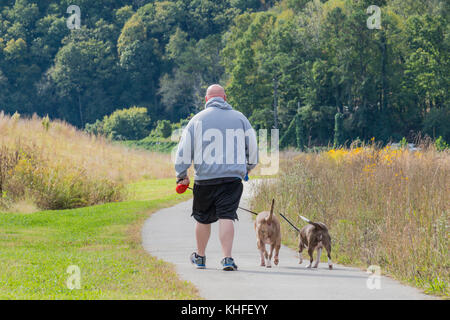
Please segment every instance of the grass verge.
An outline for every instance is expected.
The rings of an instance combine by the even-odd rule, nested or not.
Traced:
[[[141,246],[141,226],[152,212],[188,199],[189,195],[178,195],[174,193],[174,179],[165,179],[140,182],[128,186],[130,201],[113,203],[78,209],[58,211],[44,211],[31,214],[13,213],[0,213],[0,299],[199,299],[198,293],[194,286],[187,282],[179,280],[172,266],[147,254]],[[67,273],[68,266],[78,266],[81,272],[81,289],[68,290],[67,282],[71,275]]]

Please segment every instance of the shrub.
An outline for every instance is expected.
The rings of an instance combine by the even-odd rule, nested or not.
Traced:
[[[168,138],[171,136],[172,132],[172,125],[170,121],[168,120],[158,120],[157,122],[156,131],[157,135],[163,138]]]
[[[73,169],[70,166],[62,164],[52,167],[47,166],[43,167],[41,166],[34,168],[24,163],[16,168],[17,176],[29,186],[34,186],[28,192],[32,197],[40,208],[53,209],[62,209],[82,207],[100,203],[113,202],[121,199],[121,185],[107,179],[99,179],[96,177],[90,177],[85,171]]]
[[[178,123],[173,123],[172,126],[172,131],[178,129],[184,128],[195,115],[194,114],[190,114],[190,116],[185,119],[181,119]]]
[[[42,154],[34,146],[30,146],[20,143],[13,149],[4,145],[0,146],[0,195],[1,193],[0,205],[6,207],[15,202],[28,198],[40,208],[45,209],[67,209],[114,201],[121,199],[123,186],[112,180],[88,174],[86,170],[63,161],[53,161]]]
[[[41,121],[43,127],[46,132],[48,132],[49,128],[50,128],[50,124],[51,122],[49,117],[48,115],[42,119],[42,123]]]
[[[20,153],[17,149],[15,150],[4,145],[0,145],[0,208],[1,206],[5,207],[10,202],[9,191],[10,181],[13,171],[19,160]]]
[[[401,148],[406,148],[408,147],[408,143],[405,137],[403,137],[399,142],[400,149]]]
[[[449,148],[449,146],[443,138],[441,135],[435,142],[435,146],[437,151],[443,151]]]
[[[149,128],[151,120],[147,113],[147,109],[145,108],[131,107],[133,108],[118,110],[109,116],[105,116],[102,121],[98,120],[93,124],[87,124],[85,130],[86,132],[97,135],[104,135],[114,140],[141,140],[149,134]]]
[[[191,114],[187,119],[181,119],[180,121],[176,123],[172,123],[168,120],[158,120],[155,129],[150,133],[150,137],[155,139],[157,140],[161,138],[163,139],[167,139],[171,137],[171,136],[176,130],[184,128],[188,123],[190,119],[195,115]]]
[[[86,132],[90,134],[97,135],[105,135],[104,128],[103,130],[104,122],[100,120],[96,120],[96,122],[92,124],[86,124],[85,129]]]

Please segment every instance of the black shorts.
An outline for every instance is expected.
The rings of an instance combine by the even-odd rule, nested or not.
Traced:
[[[234,181],[215,185],[202,185],[194,184],[193,195],[194,196],[193,203],[193,211],[192,215],[196,221],[202,224],[211,224],[218,221],[220,219],[236,220],[238,217],[236,211],[237,211],[243,190],[243,186],[241,178]]]

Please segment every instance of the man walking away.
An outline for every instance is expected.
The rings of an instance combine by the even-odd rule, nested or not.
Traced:
[[[191,262],[199,269],[206,267],[206,256],[205,252],[211,231],[211,224],[219,221],[219,236],[224,257],[221,262],[223,270],[230,271],[237,270],[237,266],[232,256],[232,250],[234,235],[234,221],[238,218],[236,213],[243,191],[242,181],[245,177],[256,165],[258,161],[256,135],[247,118],[241,113],[233,109],[226,101],[226,95],[224,89],[219,85],[213,85],[208,88],[205,98],[206,102],[205,109],[193,117],[185,128],[177,150],[175,169],[178,183],[189,185],[190,181],[187,172],[194,161],[195,181],[193,191],[193,206],[192,215],[196,221],[196,230],[197,252],[191,253]]]

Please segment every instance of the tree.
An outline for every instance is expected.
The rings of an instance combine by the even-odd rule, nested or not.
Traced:
[[[406,59],[405,77],[405,84],[414,94],[418,100],[423,110],[426,112],[432,108],[440,108],[446,106],[446,102],[448,107],[449,95],[448,90],[444,89],[449,82],[450,78],[449,46],[448,34],[445,40],[445,21],[440,17],[434,17],[427,15],[422,16],[412,16],[407,21],[408,42],[411,53]]]
[[[79,118],[76,123],[84,127],[85,123],[94,120],[102,111],[97,109],[93,118],[86,116],[91,113],[90,107],[94,108],[99,106],[89,104],[88,96],[91,99],[93,91],[97,91],[98,94],[103,91],[103,87],[107,86],[114,74],[110,71],[114,70],[114,61],[110,47],[103,42],[88,38],[71,38],[65,46],[60,49],[55,58],[55,64],[49,71],[49,75],[51,80],[58,91],[59,96],[68,100],[69,104],[62,106],[66,109],[59,109],[60,116],[64,118],[69,114],[72,119]]]
[[[301,150],[303,151],[308,145],[308,138],[304,121],[301,119],[301,115],[299,114],[298,113],[294,119],[295,121],[295,127],[296,137],[297,147]]]
[[[68,1],[7,0],[0,3],[0,109],[8,113],[34,114],[63,119],[80,127],[87,123],[93,123],[116,110],[116,106],[138,106],[147,108],[154,127],[158,120],[169,120],[175,123],[202,108],[205,89],[212,83],[222,83],[226,87],[229,102],[248,117],[256,129],[279,127],[285,146],[326,145],[334,141],[335,113],[345,114],[342,124],[345,139],[375,139],[384,141],[409,136],[411,131],[447,138],[450,72],[449,4],[442,0],[278,0],[192,0],[152,1],[104,0],[100,1],[76,0],[82,14],[80,30],[69,30],[66,25]],[[382,14],[381,29],[368,30],[366,22],[369,16],[366,11],[369,5],[380,6]],[[297,142],[296,130],[302,131],[303,142]],[[295,124],[301,118],[301,127]]]
[[[267,128],[272,127],[273,121],[273,117],[264,116],[271,113],[273,97],[272,86],[272,82],[273,74],[269,71],[264,72],[260,64],[257,54],[259,49],[264,50],[261,45],[266,39],[267,34],[273,27],[275,16],[273,13],[263,12],[249,14],[245,13],[237,18],[234,25],[226,36],[226,45],[222,54],[224,59],[225,69],[229,76],[229,81],[226,89],[229,95],[229,99],[232,105],[247,115],[250,115],[250,122],[265,120],[261,123],[262,127]]]

